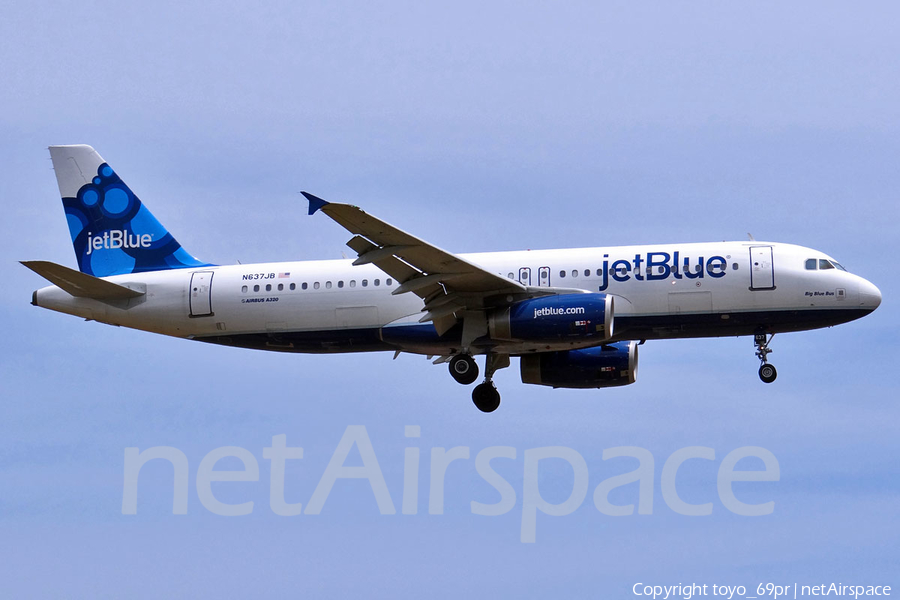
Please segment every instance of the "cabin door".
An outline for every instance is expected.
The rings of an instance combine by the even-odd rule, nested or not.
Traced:
[[[190,290],[190,317],[199,317],[212,315],[211,304],[211,281],[213,276],[213,272],[196,272],[192,274]]]
[[[751,279],[750,290],[771,290],[775,289],[773,264],[773,251],[771,246],[752,246],[750,249],[750,275]]]

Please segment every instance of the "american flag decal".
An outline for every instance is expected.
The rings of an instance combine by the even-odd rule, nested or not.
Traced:
[[[285,273],[280,273],[278,274],[278,278],[287,278],[291,275],[290,274],[289,272],[283,272]]]

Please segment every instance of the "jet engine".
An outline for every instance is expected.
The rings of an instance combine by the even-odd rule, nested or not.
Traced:
[[[574,293],[534,298],[518,302],[492,313],[488,320],[489,331],[491,339],[536,342],[555,342],[569,340],[588,340],[595,339],[599,342],[610,339],[613,334],[613,296],[601,293]]]
[[[522,355],[520,362],[522,383],[551,386],[555,388],[601,388],[627,385],[635,382],[638,356],[638,344],[632,340],[583,349]]]

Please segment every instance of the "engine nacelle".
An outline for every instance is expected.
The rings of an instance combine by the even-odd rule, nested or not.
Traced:
[[[521,376],[523,383],[551,386],[555,388],[600,388],[627,385],[635,382],[636,378],[638,354],[636,341],[612,343],[597,347],[576,350],[530,354],[521,356]]]
[[[599,342],[610,339],[613,334],[613,296],[600,293],[574,293],[534,298],[518,302],[506,308],[491,313],[488,320],[489,331],[491,339],[540,342],[555,342],[567,340],[588,340],[595,339]]]

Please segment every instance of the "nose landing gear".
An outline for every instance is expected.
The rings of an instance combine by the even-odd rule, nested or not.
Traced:
[[[768,347],[774,336],[774,334],[768,337],[766,333],[758,333],[754,335],[754,344],[757,349],[756,356],[760,359],[761,363],[758,374],[761,380],[765,383],[770,383],[774,382],[777,376],[777,371],[774,366],[768,363],[767,357],[773,350]]]

